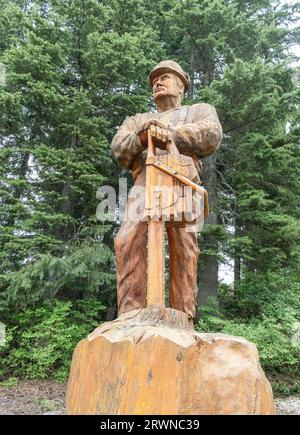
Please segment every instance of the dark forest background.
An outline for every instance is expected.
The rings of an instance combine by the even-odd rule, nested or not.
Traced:
[[[198,319],[197,328],[201,331],[219,331],[245,337],[257,344],[263,365],[278,395],[300,391],[300,245],[300,109],[299,68],[294,67],[290,48],[300,41],[299,19],[300,3],[290,4],[273,0],[92,0],[0,1],[0,59],[6,71],[0,92],[0,319],[6,325],[7,339],[0,347],[2,384],[12,385],[22,378],[66,378],[74,345],[100,323],[115,317],[116,290],[113,242],[119,223],[100,223],[96,218],[96,191],[103,183],[118,187],[119,176],[131,176],[119,169],[110,152],[110,142],[116,130],[126,116],[149,110],[153,105],[147,75],[162,58],[176,60],[190,75],[193,82],[184,103],[209,102],[217,108],[225,137],[217,154],[204,160],[204,183],[209,193],[211,214],[200,236]],[[230,286],[218,280],[218,268],[234,267],[234,283]]]

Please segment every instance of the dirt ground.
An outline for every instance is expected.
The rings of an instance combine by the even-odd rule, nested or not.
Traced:
[[[65,403],[64,405],[66,387],[66,383],[55,383],[51,381],[46,381],[30,382],[20,382],[17,386],[11,387],[0,387],[0,415],[58,415],[65,414]]]
[[[50,381],[39,381],[37,382],[20,382],[17,386],[11,387],[0,387],[0,415],[61,415],[66,413],[64,403],[66,387],[66,383],[57,383]],[[277,415],[300,415],[300,396],[296,396],[283,399],[276,399]]]

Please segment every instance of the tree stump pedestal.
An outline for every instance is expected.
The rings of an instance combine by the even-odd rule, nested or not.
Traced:
[[[258,353],[255,345],[242,338],[219,334],[198,333],[189,327],[187,316],[183,313],[169,308],[159,307],[149,307],[124,314],[112,322],[104,323],[78,344],[74,352],[67,392],[67,414],[118,415],[140,414],[156,415],[253,414],[275,414],[272,389],[261,368]]]

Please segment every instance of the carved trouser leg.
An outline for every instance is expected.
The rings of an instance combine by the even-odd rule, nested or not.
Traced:
[[[117,272],[117,287],[118,311],[119,315],[132,310],[146,307],[147,267],[147,224],[144,222],[127,222],[122,225],[122,226],[115,239],[115,245]],[[197,235],[196,231],[187,232],[185,228],[170,227],[167,229],[169,242],[170,256],[170,307],[185,312],[191,318],[195,318],[196,289],[197,283],[197,268],[198,252]]]
[[[196,306],[197,272],[197,267],[199,251],[198,247],[196,226],[190,226],[184,227],[171,227],[167,228],[170,254],[169,268],[170,274],[170,307],[184,312],[191,318],[195,318]],[[193,231],[186,231],[188,227]]]
[[[114,241],[116,258],[117,280],[117,292],[118,314],[141,308],[145,308],[147,304],[146,300],[147,290],[147,253],[148,227],[147,223],[141,221],[141,211],[143,211],[145,198],[144,193],[146,178],[146,172],[145,170],[137,176],[134,187],[131,190],[128,199],[126,214],[127,218],[122,224],[120,229],[116,236]]]
[[[140,195],[139,199],[137,202],[134,189],[145,186],[145,170],[137,177],[134,188],[128,198],[128,219],[124,221],[115,239],[115,245],[117,276],[117,289],[118,311],[118,315],[132,310],[146,307],[147,271],[147,266],[148,256],[147,249],[148,227],[147,223],[133,218],[134,213],[130,213],[135,209],[143,206],[144,202],[144,194]],[[198,253],[197,235],[196,226],[188,225],[193,231],[187,231],[185,227],[168,226],[167,230],[168,234],[170,257],[170,307],[184,312],[192,319],[195,315],[195,307]]]
[[[134,222],[126,221],[121,227],[114,241],[115,245],[117,276],[117,289],[118,315],[132,310],[146,307],[147,270],[147,222]]]

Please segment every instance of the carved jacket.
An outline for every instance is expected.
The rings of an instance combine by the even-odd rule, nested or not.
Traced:
[[[112,141],[112,151],[116,158],[120,166],[131,170],[134,180],[143,169],[145,163],[147,152],[141,142],[138,133],[139,127],[148,119],[157,119],[175,132],[174,137],[174,141],[180,153],[192,157],[196,168],[200,176],[202,168],[201,159],[215,152],[219,146],[223,135],[221,126],[215,108],[208,104],[200,103],[189,106],[183,106],[163,112],[156,113],[150,112],[127,117],[117,132]],[[166,153],[165,150],[157,149],[158,154]]]

